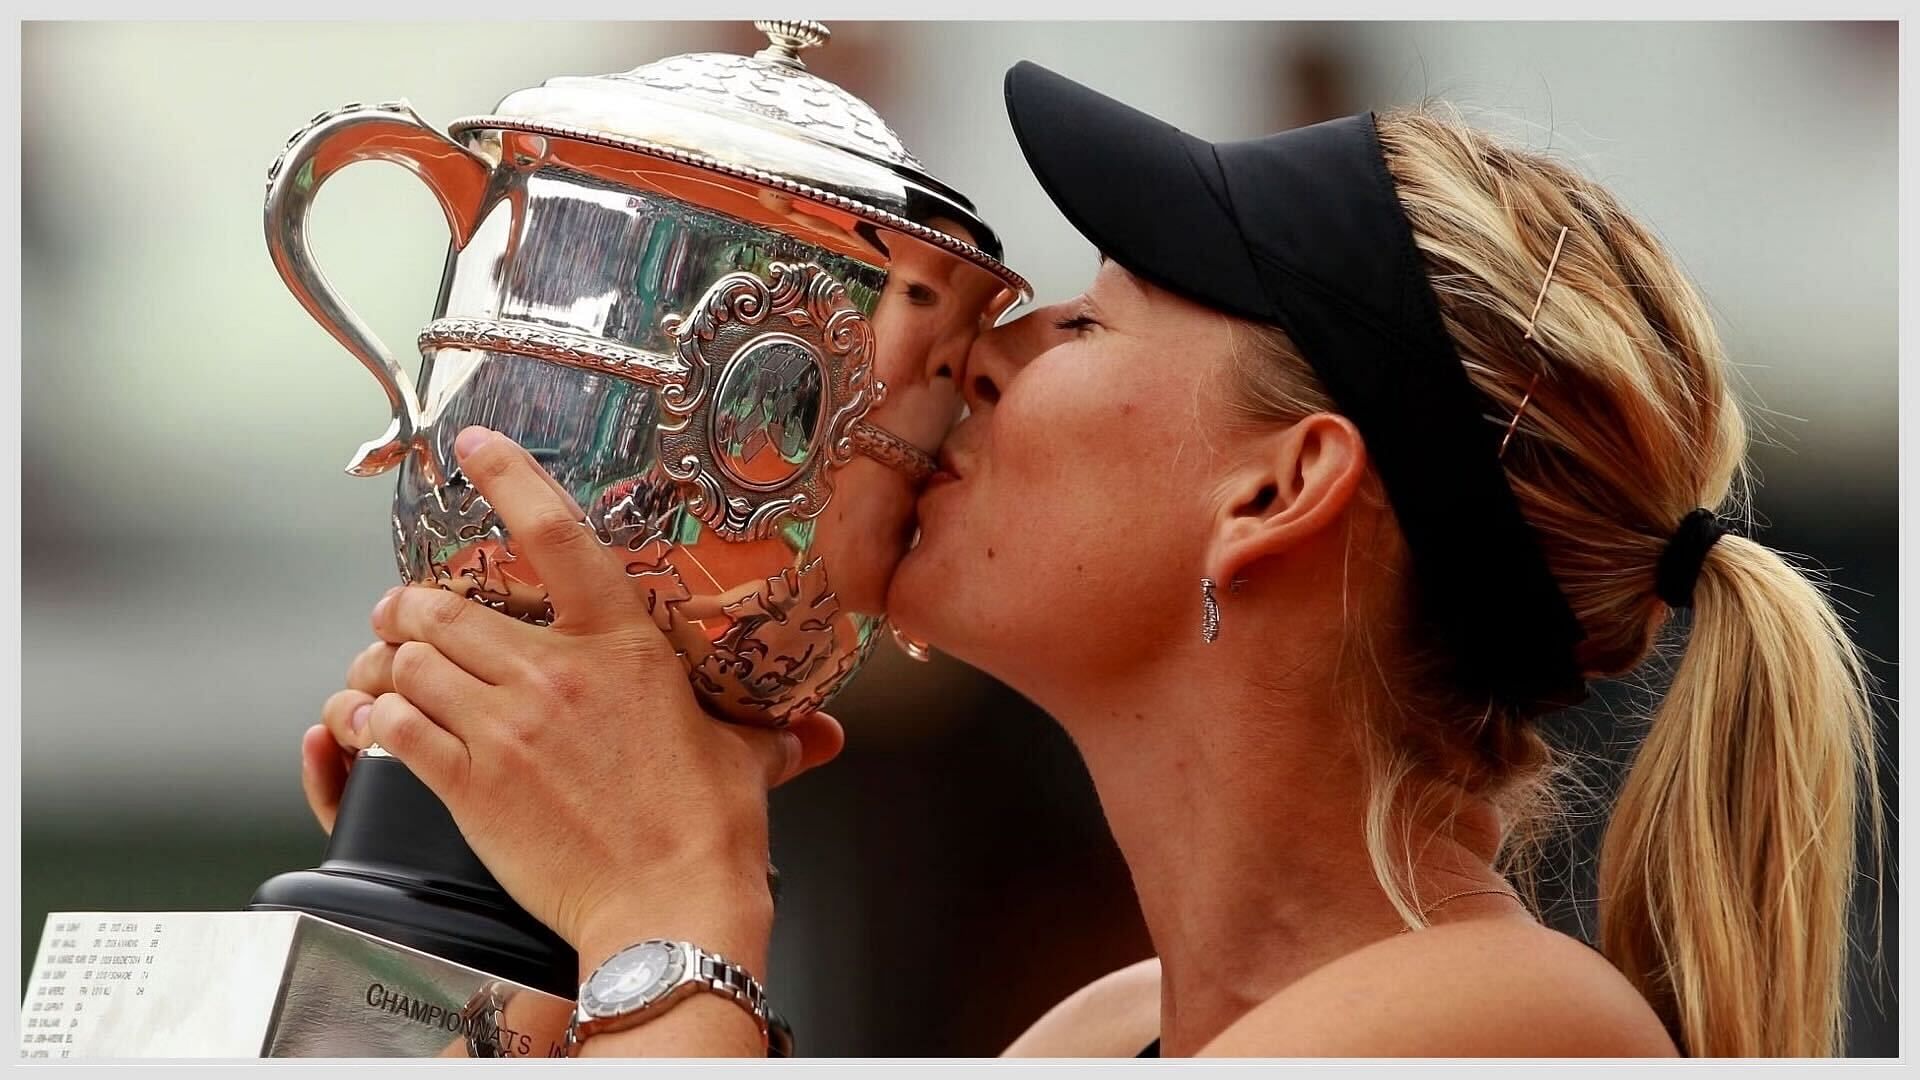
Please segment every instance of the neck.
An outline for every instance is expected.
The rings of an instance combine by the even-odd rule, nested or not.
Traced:
[[[1192,1055],[1245,1013],[1298,978],[1345,953],[1391,935],[1404,924],[1374,876],[1363,840],[1368,786],[1352,718],[1340,716],[1327,695],[1254,685],[1245,672],[1303,670],[1265,645],[1288,637],[1276,633],[1228,650],[1227,643],[1171,650],[1157,667],[1089,694],[1065,694],[1052,713],[1073,736],[1089,768],[1109,824],[1130,868],[1146,924],[1162,966],[1162,1049],[1169,1056]],[[1489,866],[1497,846],[1497,819],[1484,801],[1463,802],[1450,830],[1431,822],[1435,840],[1421,839],[1413,883],[1420,904],[1431,904],[1450,891],[1501,884]]]

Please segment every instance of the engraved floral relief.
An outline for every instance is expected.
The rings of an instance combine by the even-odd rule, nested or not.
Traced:
[[[621,548],[630,555],[625,564],[625,572],[645,586],[647,609],[659,630],[671,636],[675,629],[674,606],[690,599],[691,594],[683,579],[668,560],[675,547],[652,522],[637,499],[640,488],[609,506],[594,530],[601,541],[611,547]]]
[[[844,613],[818,555],[769,577],[752,578],[724,591],[695,593],[674,563],[682,546],[669,537],[685,519],[673,496],[678,486],[663,477],[648,477],[615,489],[583,526],[622,557],[625,572],[643,587],[648,612],[657,628],[672,641],[695,687],[713,711],[729,719],[780,726],[825,704],[871,652],[873,636],[861,634],[859,619]],[[551,624],[554,615],[543,588],[516,556],[502,520],[459,471],[418,498],[410,522],[397,513],[393,520],[403,576],[409,581],[435,584],[537,626]]]
[[[845,145],[887,162],[924,172],[924,167],[904,146],[898,136],[867,104],[811,74],[738,55],[710,53],[679,56],[605,77],[700,98],[804,129],[823,141]]]
[[[616,375],[651,385],[669,385],[685,377],[683,366],[670,358],[657,357],[645,351],[605,339],[516,320],[467,318],[442,318],[433,321],[417,335],[417,344],[423,353],[445,347],[528,356],[569,366]]]
[[[695,687],[729,705],[763,715],[777,726],[822,706],[856,665],[856,651],[836,648],[836,623],[840,605],[828,585],[823,562],[817,558],[798,568],[789,568],[723,606],[727,628],[703,650],[690,651],[687,658]]]
[[[518,560],[503,524],[482,495],[458,472],[445,483],[431,489],[419,508],[410,538],[395,522],[403,544],[419,553],[401,567],[411,580],[435,584],[510,615],[541,626],[552,623],[553,614],[542,587],[513,573],[512,568]]]
[[[644,583],[655,624],[675,643],[696,688],[724,715],[778,725],[823,705],[860,664],[865,650],[845,648],[837,635],[851,632],[819,558],[766,579],[757,579],[718,595],[695,597],[670,560],[676,548],[643,509],[647,485],[641,485],[608,507],[594,530],[603,542],[631,553],[625,572]]]

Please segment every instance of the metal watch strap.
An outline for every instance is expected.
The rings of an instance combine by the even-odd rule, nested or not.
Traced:
[[[768,1019],[764,990],[757,980],[743,968],[727,962],[718,955],[707,953],[696,946],[691,949],[696,959],[698,980],[714,991],[731,997],[750,1012],[758,1024],[763,1041],[768,1038]]]
[[[743,968],[688,942],[680,942],[681,947],[691,954],[690,976],[685,981],[704,989],[732,999],[748,1011],[758,1024],[763,1042],[769,1049],[770,1056],[791,1056],[791,1035],[782,1030],[784,1045],[777,1048],[780,1052],[774,1054],[776,1041],[769,1027],[769,1015],[763,986]],[[563,1042],[564,1053],[570,1057],[576,1056],[580,1044],[579,1033],[580,1009],[576,1006],[566,1029]]]

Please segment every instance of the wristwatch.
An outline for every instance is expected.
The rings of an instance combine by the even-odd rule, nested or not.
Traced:
[[[765,1042],[769,1036],[768,1012],[762,987],[746,970],[685,941],[651,939],[626,947],[606,960],[583,982],[563,1043],[567,1056],[576,1056],[580,1043],[594,1034],[627,1029],[654,1019],[681,1000],[703,989],[732,999],[753,1016]]]

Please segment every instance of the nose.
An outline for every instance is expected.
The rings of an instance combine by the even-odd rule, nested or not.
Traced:
[[[1026,364],[1052,344],[1052,308],[1037,310],[1004,325],[983,331],[975,338],[967,355],[961,386],[962,395],[970,414],[979,414],[990,410],[999,400],[1014,377]]]

